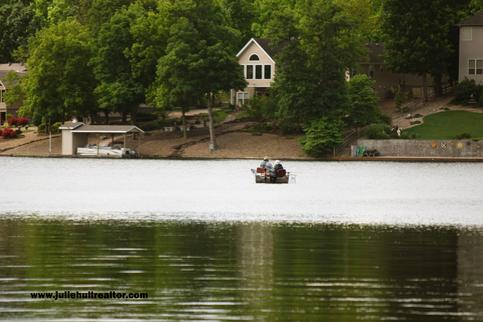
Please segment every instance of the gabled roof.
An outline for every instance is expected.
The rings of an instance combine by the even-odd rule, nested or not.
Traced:
[[[61,130],[64,129],[72,130],[80,127],[81,126],[85,125],[84,123],[80,122],[76,122],[68,121],[70,122],[65,122],[58,128],[61,129]]]
[[[72,131],[72,133],[117,133],[121,134],[134,133],[143,133],[145,132],[136,126],[132,125],[84,125],[77,128]]]
[[[468,17],[459,23],[458,26],[483,26],[483,10],[478,12],[475,15]]]
[[[276,53],[276,52],[268,39],[258,38],[251,38],[241,50],[237,53],[236,57],[238,57],[253,43],[255,44],[262,49],[262,50],[269,58],[274,64],[275,62],[273,58],[273,57]]]
[[[58,129],[65,130],[72,130],[72,133],[110,133],[117,134],[138,133],[143,133],[145,132],[136,126],[132,125],[87,125],[82,122],[69,122],[62,123],[62,126]]]

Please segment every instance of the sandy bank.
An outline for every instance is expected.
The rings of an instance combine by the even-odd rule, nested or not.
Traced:
[[[227,158],[234,159],[239,158],[244,159],[248,158],[259,159],[266,155],[273,159],[280,159],[284,160],[291,159],[313,159],[305,155],[299,142],[301,136],[284,136],[273,134],[260,134],[256,135],[245,130],[251,123],[235,123],[222,125],[217,129],[217,150],[213,152],[208,151],[209,136],[206,129],[200,129],[190,132],[188,138],[184,139],[180,133],[164,133],[160,131],[155,131],[148,133],[142,138],[141,143],[131,141],[127,144],[136,149],[142,157],[149,158]],[[29,136],[29,141],[20,139],[8,141],[9,147],[5,151],[1,151],[0,155],[19,156],[61,156],[61,137],[52,138],[52,153],[49,154],[49,140],[44,137],[32,137],[33,134]]]

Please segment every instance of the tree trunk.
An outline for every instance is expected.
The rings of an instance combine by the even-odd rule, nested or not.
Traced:
[[[209,127],[209,131],[210,139],[209,148],[210,152],[216,150],[217,146],[216,145],[216,141],[214,128],[213,115],[212,107],[214,99],[214,95],[211,93],[209,93],[208,102],[208,109]]]
[[[434,86],[435,95],[439,97],[440,97],[443,95],[442,82],[442,75],[440,74],[433,76]]]
[[[422,83],[423,89],[423,94],[424,102],[426,102],[428,101],[428,97],[427,82],[427,75],[425,74],[423,74],[422,79],[423,85]]]
[[[105,122],[108,126],[109,122],[109,111],[107,110],[103,113],[105,113]]]
[[[185,110],[183,107],[182,112],[182,124],[183,138],[186,139],[188,138],[187,132],[186,121],[185,114]]]
[[[135,124],[137,121],[137,110],[134,110],[130,112],[131,118],[131,124]]]
[[[127,119],[127,113],[126,111],[122,111],[122,122],[125,123],[126,123]]]

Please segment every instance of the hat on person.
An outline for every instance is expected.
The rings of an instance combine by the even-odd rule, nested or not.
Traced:
[[[269,159],[269,157],[268,156],[264,156],[263,160],[266,161],[270,160]]]
[[[275,163],[276,164],[280,164],[281,163],[280,160],[276,160]]]

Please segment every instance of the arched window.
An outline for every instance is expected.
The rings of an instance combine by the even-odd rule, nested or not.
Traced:
[[[250,61],[258,61],[260,60],[258,55],[256,54],[252,54],[249,58]]]

